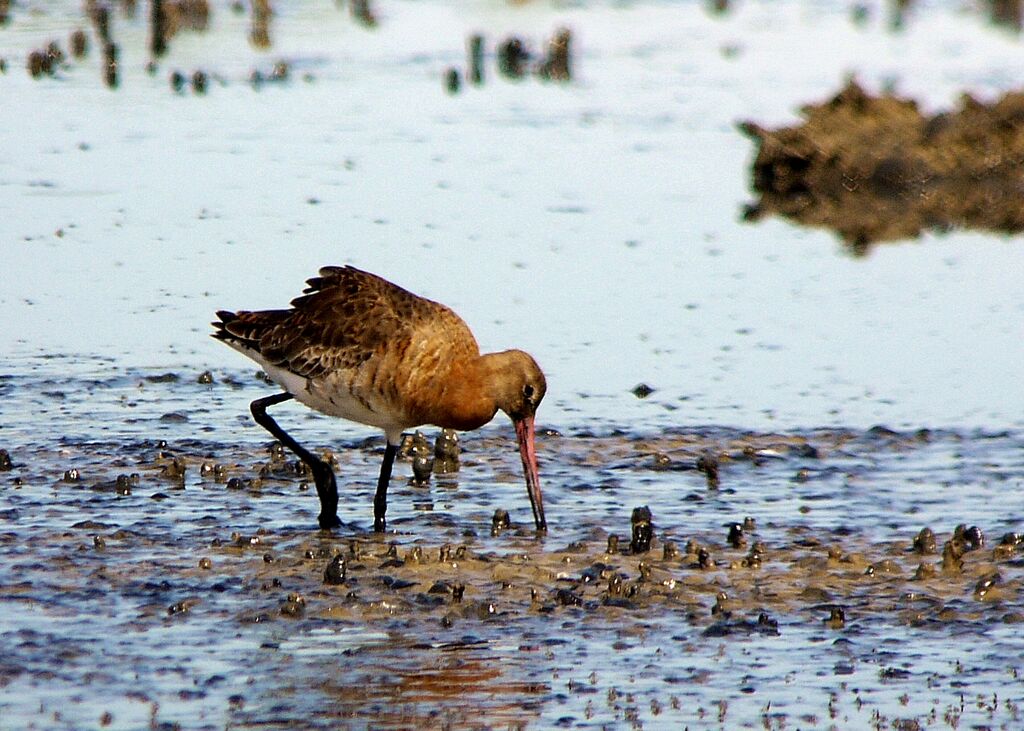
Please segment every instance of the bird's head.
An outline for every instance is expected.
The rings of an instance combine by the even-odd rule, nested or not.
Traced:
[[[498,408],[509,416],[514,422],[527,418],[532,418],[544,397],[546,392],[546,380],[540,368],[530,355],[520,350],[510,350],[496,355],[501,356],[501,365],[497,372],[496,381],[496,403]]]
[[[546,530],[546,525],[535,450],[535,414],[546,393],[546,378],[535,360],[527,353],[516,349],[492,355],[494,368],[492,381],[496,406],[510,417],[515,427],[525,478],[537,529]]]

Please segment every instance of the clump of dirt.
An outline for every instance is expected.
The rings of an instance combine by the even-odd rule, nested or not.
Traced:
[[[760,145],[752,169],[753,187],[761,198],[747,207],[745,218],[752,221],[777,213],[800,224],[833,229],[855,253],[864,254],[872,243],[918,237],[924,229],[942,231],[955,227],[1007,233],[1024,231],[1024,92],[1010,92],[988,105],[965,94],[957,110],[929,116],[922,114],[915,101],[893,95],[871,96],[852,79],[840,93],[823,103],[804,107],[801,112],[806,121],[801,125],[770,130],[748,121],[739,128]]]

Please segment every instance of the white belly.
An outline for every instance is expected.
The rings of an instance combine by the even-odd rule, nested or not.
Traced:
[[[235,348],[261,365],[269,377],[303,404],[322,413],[382,429],[386,434],[389,443],[399,445],[403,430],[419,425],[409,422],[408,416],[398,411],[378,397],[371,400],[369,396],[350,389],[348,374],[329,375],[322,379],[309,379],[265,362],[257,352]]]

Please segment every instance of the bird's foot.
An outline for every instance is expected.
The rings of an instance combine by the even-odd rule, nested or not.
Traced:
[[[342,523],[336,514],[332,514],[328,515],[322,512],[318,517],[318,523],[321,529],[326,530],[333,530],[341,527]]]
[[[333,471],[329,465],[320,461],[317,465],[312,465],[314,478],[318,495],[321,505],[321,511],[318,517],[318,523],[322,529],[328,530],[341,527],[341,522],[337,515],[338,497],[336,479]]]

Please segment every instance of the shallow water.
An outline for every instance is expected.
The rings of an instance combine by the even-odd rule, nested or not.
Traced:
[[[288,466],[272,463],[263,433],[240,417],[248,400],[268,388],[247,372],[219,372],[210,386],[197,383],[194,374],[132,372],[110,380],[8,378],[8,399],[43,423],[63,423],[59,433],[6,431],[13,469],[0,474],[3,562],[0,572],[1,632],[7,650],[0,673],[4,727],[75,728],[100,724],[108,712],[114,728],[178,723],[184,728],[317,727],[601,727],[613,725],[730,728],[851,728],[915,718],[928,727],[1017,726],[1021,685],[1018,623],[1024,620],[1024,564],[1016,545],[998,543],[1024,523],[1013,488],[1024,476],[1019,433],[818,430],[768,433],[718,428],[679,429],[648,436],[549,430],[538,444],[551,532],[542,540],[534,534],[510,427],[499,424],[464,437],[460,471],[415,487],[409,461],[399,462],[390,495],[388,536],[367,532],[381,438],[337,443],[330,420],[283,408],[280,418],[311,444],[335,446],[346,527],[332,535],[315,531],[316,496]],[[986,543],[963,556],[963,568],[944,569],[941,551],[960,521],[981,527]],[[650,552],[630,551],[630,513],[646,503],[654,514],[655,538]],[[709,450],[720,457],[720,485],[712,489],[695,461]],[[910,548],[923,525],[937,531],[937,553],[919,555]],[[324,584],[324,570],[336,553],[347,561],[346,584]],[[514,527],[492,535],[490,518],[499,507],[510,511]],[[726,542],[729,524],[750,521],[741,546]],[[845,626],[825,625],[834,606],[845,610]],[[134,475],[129,494],[119,494],[118,476]],[[747,566],[753,544],[761,543],[761,564]],[[176,458],[185,468],[181,479],[166,474]],[[914,578],[921,564],[937,567],[932,577]],[[619,535],[619,548],[609,554],[609,535]]]
[[[0,39],[9,70],[1,77],[0,224],[4,255],[0,442],[14,465],[0,477],[0,728],[515,727],[868,728],[1019,727],[1022,558],[1014,545],[997,548],[1004,534],[1024,531],[1017,491],[1022,479],[1021,242],[955,232],[849,259],[830,236],[777,222],[741,225],[752,149],[735,122],[790,123],[799,104],[831,95],[850,71],[872,89],[891,81],[937,110],[965,89],[989,97],[1013,84],[1020,41],[946,4],[918,7],[901,33],[890,33],[881,7],[860,27],[840,3],[746,3],[719,17],[697,4],[654,3],[514,5],[389,3],[373,32],[321,3],[278,4],[268,53],[246,46],[247,19],[216,5],[210,32],[177,37],[155,76],[145,73],[145,14],[113,24],[123,54],[121,89],[102,88],[96,53],[39,82],[23,71],[27,52],[83,23],[77,3],[19,5]],[[277,416],[304,444],[335,450],[345,527],[332,536],[315,531],[316,495],[281,464],[262,477],[269,439],[248,417],[248,402],[269,391],[250,366],[206,335],[215,308],[281,307],[322,264],[351,261],[462,312],[487,350],[516,345],[534,352],[550,377],[538,446],[550,533],[534,535],[510,425],[499,422],[463,439],[462,471],[415,488],[402,462],[392,487],[387,538],[366,533],[381,438],[285,404]],[[442,72],[462,63],[467,33],[522,34],[536,46],[564,23],[576,33],[575,80],[568,85],[498,79],[447,96]],[[987,542],[944,570],[941,552],[958,523],[981,528]],[[657,534],[650,553],[630,553],[631,511],[649,505]],[[171,93],[168,73],[202,68],[215,79],[206,97]],[[284,57],[293,67],[290,82],[252,90],[247,77]],[[324,569],[338,551],[348,559],[347,584],[325,585]],[[712,489],[695,463],[707,450],[720,458],[720,486]],[[936,530],[938,554],[913,554],[913,538],[924,525]],[[745,547],[730,547],[727,527],[748,518]],[[514,528],[491,536],[495,509],[510,511]],[[764,544],[760,567],[743,565],[755,541]],[[834,606],[845,610],[845,626],[825,624]],[[630,392],[641,381],[656,389],[644,400]],[[934,576],[913,580],[920,564],[938,567]]]

